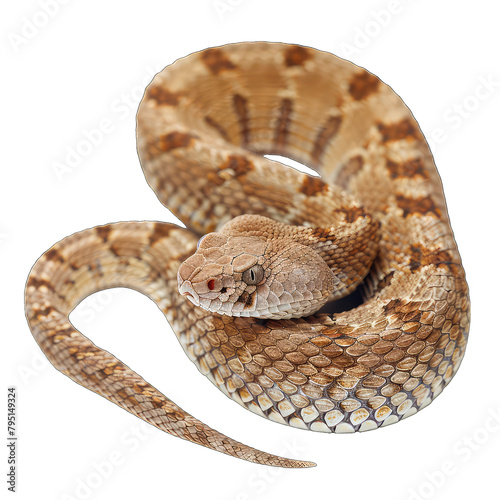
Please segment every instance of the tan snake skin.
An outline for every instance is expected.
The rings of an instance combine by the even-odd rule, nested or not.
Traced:
[[[83,298],[106,287],[125,286],[147,294],[164,313],[192,362],[224,393],[251,411],[280,423],[327,433],[363,431],[398,422],[428,405],[453,378],[465,353],[470,315],[467,283],[449,222],[440,180],[428,147],[412,114],[393,90],[369,72],[332,55],[301,46],[260,42],[228,45],[199,52],[177,61],[157,75],[146,91],[137,116],[138,152],[147,179],[161,201],[185,223],[188,229],[162,222],[122,222],[89,229],[65,238],[41,256],[32,269],[26,287],[26,314],[34,337],[53,365],[64,374],[162,430],[202,445],[252,462],[285,467],[310,467],[313,463],[277,457],[251,448],[214,431],[185,412],[112,355],[93,344],[70,324],[68,315]],[[364,302],[356,308],[293,319],[266,319],[220,315],[195,306],[177,290],[178,265],[196,251],[198,238],[241,214],[257,214],[288,224],[302,226],[320,243],[330,239],[346,258],[325,260],[331,268],[339,269],[350,292],[374,262],[362,286]],[[312,177],[265,158],[261,154],[281,154],[316,168],[323,177]],[[244,306],[253,302],[249,292]]]

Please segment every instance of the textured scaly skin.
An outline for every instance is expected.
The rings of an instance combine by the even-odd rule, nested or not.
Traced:
[[[234,316],[279,319],[301,318],[313,314],[329,301],[337,300],[353,291],[367,274],[376,255],[378,243],[377,225],[367,214],[330,228],[312,228],[280,223],[260,215],[248,214],[234,218],[216,232],[207,234],[199,241],[196,253],[181,264],[178,271],[179,292],[188,297],[194,304],[212,312]]]
[[[449,223],[441,183],[427,145],[414,118],[399,97],[374,75],[333,55],[299,46],[260,42],[236,44],[206,50],[177,61],[155,77],[146,92],[138,113],[138,149],[145,176],[161,201],[185,223],[188,229],[157,222],[124,222],[87,230],[62,240],[43,255],[31,270],[26,289],[26,313],[34,336],[53,365],[74,380],[167,432],[246,460],[285,467],[308,467],[312,463],[289,460],[262,453],[225,437],[191,417],[109,353],[95,346],[69,323],[68,315],[80,300],[95,291],[115,286],[135,288],[153,299],[163,311],[189,357],[224,393],[254,412],[278,422],[322,432],[348,432],[369,430],[399,421],[428,405],[450,381],[462,361],[468,336],[469,300],[465,275]],[[274,320],[221,316],[197,308],[177,291],[176,273],[180,263],[195,252],[198,236],[219,229],[226,222],[239,214],[259,214],[281,222],[316,228],[366,226],[378,229],[380,240],[376,260],[364,284],[365,302],[357,308],[334,314],[316,314],[302,319]],[[313,178],[260,156],[264,153],[283,154],[317,169],[323,178]],[[360,249],[347,238],[341,244]]]

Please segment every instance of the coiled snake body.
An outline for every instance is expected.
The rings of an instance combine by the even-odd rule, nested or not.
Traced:
[[[450,381],[462,361],[468,336],[469,306],[467,283],[449,223],[440,180],[425,140],[412,114],[392,89],[365,70],[332,55],[301,46],[260,42],[234,44],[197,52],[164,69],[148,86],[137,116],[138,152],[147,179],[161,201],[185,223],[188,229],[162,222],[123,222],[92,228],[67,237],[43,254],[32,269],[26,287],[26,312],[33,335],[51,362],[61,372],[141,418],[174,435],[252,462],[289,467],[307,467],[312,463],[276,457],[231,440],[190,416],[111,354],[97,347],[71,325],[67,316],[84,297],[96,291],[115,286],[133,287],[153,299],[164,313],[190,359],[222,391],[243,406],[274,421],[320,432],[364,431],[395,423],[429,404]],[[332,286],[340,286],[339,298],[361,284],[364,302],[344,312],[310,313],[334,295]],[[319,170],[321,177],[310,176],[263,157],[264,153],[287,156]],[[329,280],[322,292],[315,289],[316,273],[301,281],[312,260]],[[306,302],[303,318],[288,311],[301,300]],[[280,261],[277,269],[265,263]],[[285,282],[268,281],[279,275]],[[282,239],[278,250],[273,238]],[[233,307],[241,316],[230,316]]]

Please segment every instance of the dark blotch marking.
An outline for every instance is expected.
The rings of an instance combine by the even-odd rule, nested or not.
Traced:
[[[351,158],[341,167],[336,179],[335,182],[337,185],[345,189],[348,186],[349,180],[361,170],[364,164],[364,159],[360,154]]]
[[[318,195],[328,191],[328,185],[319,178],[308,175],[304,177],[304,180],[300,188],[300,192],[308,196],[314,196]]]
[[[397,206],[403,210],[403,215],[405,218],[409,215],[431,215],[435,216],[439,218],[441,215],[441,211],[435,204],[433,200],[429,197],[412,198],[406,197],[402,195],[396,195]]]
[[[337,134],[341,125],[342,120],[341,116],[330,116],[326,122],[320,129],[315,140],[311,154],[312,159],[316,162],[320,161],[330,140]]]
[[[226,161],[226,162],[219,166],[220,170],[231,169],[235,172],[236,178],[246,174],[254,169],[253,163],[244,156],[236,155],[230,155]]]
[[[244,309],[247,309],[253,306],[255,299],[255,293],[253,294],[249,294],[249,293],[245,291],[238,297],[237,302],[244,303]]]
[[[171,230],[176,227],[168,223],[156,222],[153,231],[150,236],[150,245],[152,246],[159,240],[164,238],[168,236]]]
[[[419,244],[414,244],[409,247],[409,255],[410,257],[409,266],[412,271],[417,271],[426,266],[431,264],[437,267],[445,267],[451,270],[454,275],[455,275],[459,267],[453,260],[452,256],[447,251],[439,249],[437,250],[430,250]]]
[[[244,145],[249,143],[249,122],[248,103],[247,99],[239,94],[235,94],[233,97],[233,105],[235,112],[238,117],[240,127],[240,131],[242,138],[242,142]]]
[[[379,87],[380,81],[376,76],[364,70],[363,72],[356,74],[351,81],[349,87],[349,92],[354,100],[360,100],[365,98],[376,91]]]
[[[408,118],[399,122],[387,125],[382,123],[378,124],[378,129],[382,136],[382,141],[386,142],[404,139],[407,138],[411,138],[416,139],[418,132],[413,122]]]
[[[388,159],[386,165],[390,175],[391,179],[404,178],[415,178],[428,179],[429,175],[425,168],[421,159],[417,158],[400,163],[398,163]]]
[[[288,98],[284,98],[281,102],[280,112],[276,128],[275,136],[274,141],[277,147],[280,149],[284,148],[286,145],[291,121],[291,117],[293,109],[293,104],[292,100]]]
[[[335,241],[336,237],[335,236],[332,232],[331,228],[325,228],[317,227],[315,228],[311,228],[311,234],[314,238],[315,240],[320,241],[326,241],[328,240]]]
[[[112,229],[110,225],[103,225],[105,226],[100,226],[95,228],[95,230],[99,237],[105,242],[107,242],[110,232],[111,234]]]
[[[211,117],[209,116],[205,116],[204,120],[208,125],[216,130],[224,140],[230,142],[230,140],[226,130],[217,122]]]
[[[368,214],[364,211],[362,207],[353,206],[351,207],[343,207],[334,211],[344,215],[344,220],[348,223],[352,223],[360,217],[366,217]]]
[[[31,276],[28,281],[27,283],[27,287],[34,287],[38,289],[39,288],[43,286],[44,286],[50,291],[55,293],[55,290],[53,286],[48,281],[43,279],[39,279],[33,276]]]
[[[80,268],[77,266],[70,262],[66,261],[56,248],[52,247],[54,248],[49,249],[44,255],[45,259],[52,261],[57,261],[61,263],[66,263],[72,270],[76,270]]]
[[[197,138],[195,135],[176,131],[163,135],[159,137],[157,142],[157,146],[161,151],[166,152],[177,148],[184,147],[189,147],[193,140]]]
[[[55,261],[64,262],[64,258],[62,256],[56,248],[50,248],[44,255],[47,260]]]
[[[201,54],[201,58],[203,62],[210,71],[215,75],[217,75],[223,71],[235,69],[236,67],[231,61],[224,53],[221,49],[217,48],[211,48],[206,50]]]
[[[284,62],[287,67],[297,66],[301,66],[308,60],[312,58],[312,54],[310,50],[305,47],[296,45],[286,49],[284,55]]]
[[[171,92],[169,90],[161,86],[154,86],[148,88],[146,92],[146,98],[152,100],[156,101],[160,105],[169,105],[176,106],[179,102],[180,94]]]

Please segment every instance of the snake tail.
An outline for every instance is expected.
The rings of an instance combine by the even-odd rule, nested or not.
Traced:
[[[120,222],[81,231],[65,238],[44,253],[34,265],[29,275],[25,292],[26,314],[30,328],[37,342],[55,368],[79,384],[102,396],[143,420],[170,434],[220,452],[255,463],[288,468],[314,467],[312,462],[284,458],[260,451],[229,438],[201,422],[186,412],[113,355],[95,345],[71,324],[69,315],[79,302],[92,293],[112,287],[126,287],[139,291],[153,300],[169,319],[176,304],[178,292],[171,282],[175,282],[178,262],[196,248],[196,241],[188,231],[172,224],[156,222]],[[134,233],[133,244],[129,236]]]

